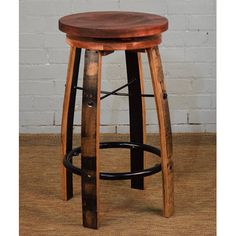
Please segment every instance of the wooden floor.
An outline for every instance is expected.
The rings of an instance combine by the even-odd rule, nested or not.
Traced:
[[[100,193],[101,203],[101,226],[98,231],[82,227],[80,180],[80,176],[75,176],[74,181],[75,194],[73,199],[67,202],[60,200],[60,182],[59,167],[61,159],[59,141],[59,137],[52,135],[21,135],[20,140],[20,236],[80,236],[84,235],[117,236],[133,235],[138,236],[150,236],[154,235],[173,236],[199,236],[216,235],[215,228],[216,220],[215,201],[216,173],[215,175],[216,162],[215,158],[216,152],[216,145],[215,134],[182,134],[174,135],[174,158],[175,166],[175,215],[168,219],[161,216],[162,204],[161,173],[147,177],[147,190],[131,190],[129,181],[101,181]],[[101,150],[101,170],[106,171],[122,171],[129,170],[128,150]],[[128,140],[128,136],[122,135],[104,135],[101,140]],[[155,156],[147,154],[147,167],[159,161]],[[158,144],[157,136],[149,135],[148,143],[154,145]],[[78,136],[74,138],[78,146],[79,141]]]

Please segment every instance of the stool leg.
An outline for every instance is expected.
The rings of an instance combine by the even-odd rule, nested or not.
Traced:
[[[149,62],[151,73],[153,87],[155,98],[156,106],[158,113],[159,126],[160,134],[161,160],[162,171],[163,187],[163,193],[164,209],[163,214],[165,217],[169,217],[173,214],[174,210],[174,193],[173,170],[173,162],[171,158],[172,154],[172,141],[171,126],[169,112],[168,102],[167,95],[164,82],[164,76],[158,46],[147,50]]]
[[[61,131],[61,138],[62,160],[64,157],[72,148],[73,128],[74,110],[76,95],[76,89],[73,88],[77,85],[78,77],[80,60],[81,50],[75,47],[71,47],[70,50],[69,62],[68,66],[66,83],[64,97],[63,110],[62,114]],[[73,197],[73,182],[72,175],[63,165],[61,162],[61,178],[62,200],[68,200]]]
[[[142,144],[146,142],[146,138],[145,103],[144,97],[140,96],[143,92],[144,87],[143,82],[142,69],[141,58],[141,54],[133,51],[126,51],[126,62],[128,82],[130,82],[135,79],[133,83],[129,85],[128,89],[129,91],[129,106],[130,128],[130,141],[140,143]],[[131,171],[140,171],[144,169],[145,161],[144,155],[144,151],[139,149],[131,149],[130,153],[131,161]],[[145,186],[144,181],[144,177],[132,177],[131,182],[131,188],[140,189],[144,189]]]
[[[90,50],[86,50],[85,55],[85,66],[84,70],[83,91],[82,110],[82,114],[81,147],[81,165],[82,173],[81,177],[82,185],[82,199],[83,221],[83,226],[91,228],[98,228],[99,222],[98,216],[99,212],[99,143],[99,136],[100,114],[100,104],[101,70],[101,53],[96,51]]]

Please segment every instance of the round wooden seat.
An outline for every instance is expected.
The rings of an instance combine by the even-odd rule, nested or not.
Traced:
[[[149,48],[161,43],[161,33],[167,30],[168,26],[168,20],[164,17],[157,15],[145,13],[113,11],[108,11],[106,12],[90,12],[74,14],[63,17],[59,19],[59,29],[67,34],[67,41],[69,45],[78,47],[79,48],[83,48],[97,50],[132,50]]]
[[[132,12],[112,11],[108,11],[106,12],[91,12],[81,13],[70,15],[63,17],[59,20],[59,29],[69,35],[75,35],[80,37],[91,38],[126,38],[145,37],[159,34],[162,32],[167,30],[168,26],[168,20],[164,17],[158,15],[143,13]]]

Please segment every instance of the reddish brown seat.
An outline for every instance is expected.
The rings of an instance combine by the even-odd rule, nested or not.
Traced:
[[[132,50],[150,48],[161,43],[161,33],[167,30],[168,26],[168,20],[164,17],[152,14],[132,12],[115,12],[91,12],[74,14],[63,17],[59,20],[59,29],[67,34],[67,41],[71,46],[75,46],[79,48],[83,48],[95,50],[105,50],[109,51],[116,50]]]
[[[63,17],[59,20],[59,29],[69,35],[75,35],[80,37],[93,38],[125,38],[144,37],[156,35],[161,33],[167,30],[168,26],[168,20],[164,17],[152,14],[132,12],[93,12],[81,13],[70,15]]]

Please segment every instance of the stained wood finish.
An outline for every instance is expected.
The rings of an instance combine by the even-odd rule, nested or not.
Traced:
[[[77,84],[78,78],[81,50],[75,47],[71,47],[70,50],[69,62],[68,66],[66,84],[64,98],[62,118],[61,127],[61,138],[62,160],[63,160],[65,155],[72,149],[73,123],[74,115],[74,110],[76,95],[76,91],[74,88]],[[63,165],[61,162],[61,183],[62,197],[64,200],[68,200],[73,197],[73,184],[72,175]]]
[[[104,50],[108,51],[119,50],[137,50],[149,48],[153,47],[161,43],[161,35],[159,34],[160,35],[155,35],[147,37],[143,37],[126,39],[102,39],[88,38],[84,38],[72,35],[67,35],[67,43],[72,46],[76,46],[76,47],[94,50],[98,50],[102,51]]]
[[[81,144],[81,161],[82,173],[81,177],[82,183],[82,199],[83,221],[83,226],[91,228],[98,228],[99,222],[99,190],[99,135],[100,113],[100,101],[101,67],[101,53],[96,51],[90,50],[86,50],[85,55],[85,61],[84,76],[83,85],[82,114],[82,121]]]
[[[146,138],[145,125],[146,127],[145,118],[145,106],[144,97],[140,96],[143,92],[144,87],[143,82],[142,71],[141,54],[136,52],[128,51],[125,52],[126,58],[126,62],[128,82],[130,82],[135,79],[135,82],[129,85],[128,89],[129,91],[129,106],[130,128],[130,142],[144,143],[146,142]],[[130,149],[131,165],[131,171],[140,171],[144,169],[144,151],[139,149]],[[131,180],[131,188],[140,189],[144,189],[144,177],[133,177]]]
[[[106,12],[93,12],[79,13],[71,15],[65,16],[59,19],[59,29],[69,35],[76,35],[80,37],[95,38],[125,38],[142,37],[160,34],[162,32],[166,31],[168,27],[168,22],[167,18],[157,15],[145,13],[132,12],[112,11],[108,11]]]
[[[158,47],[147,49],[151,74],[154,93],[155,97],[156,107],[158,115],[160,135],[161,159],[162,172],[163,186],[163,195],[164,209],[163,213],[165,217],[169,217],[173,214],[174,210],[174,193],[173,170],[174,172],[173,166],[173,162],[171,158],[172,154],[172,141],[171,126],[169,112],[168,102],[166,90],[164,80],[164,76]]]

